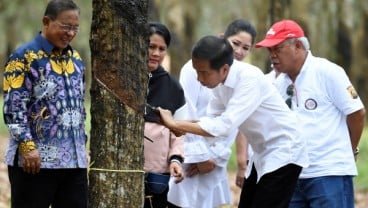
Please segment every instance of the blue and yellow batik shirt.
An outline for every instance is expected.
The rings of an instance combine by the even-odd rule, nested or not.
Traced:
[[[69,46],[60,53],[52,44],[39,34],[35,39],[17,49],[9,58],[5,66],[4,75],[4,119],[9,129],[10,135],[10,139],[5,160],[8,165],[14,165],[14,158],[17,152],[19,142],[33,140],[36,145],[41,157],[41,168],[86,168],[87,164],[85,144],[87,139],[85,132],[84,122],[86,117],[84,102],[85,85],[84,78],[85,66],[78,53]],[[20,167],[22,163],[21,157],[17,160]]]

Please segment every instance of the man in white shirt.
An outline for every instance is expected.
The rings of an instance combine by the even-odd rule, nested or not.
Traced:
[[[275,69],[282,72],[274,83],[286,102],[299,118],[302,132],[301,139],[307,143],[310,166],[303,169],[299,179],[289,207],[294,208],[306,207],[313,208],[327,207],[332,208],[354,208],[353,176],[358,175],[354,158],[359,153],[357,148],[363,130],[365,113],[364,106],[346,74],[343,68],[325,59],[313,56],[309,48],[309,43],[301,27],[295,22],[291,20],[283,20],[274,24],[267,33],[264,40],[256,44],[256,47],[266,47],[269,52],[269,56]]]
[[[209,137],[226,137],[238,128],[247,138],[254,152],[250,159],[248,168],[240,199],[239,207],[276,208],[283,208],[288,207],[295,185],[302,168],[308,166],[308,159],[305,148],[305,143],[299,139],[299,131],[297,117],[290,111],[282,98],[271,83],[267,79],[259,68],[246,63],[233,60],[233,49],[227,40],[213,36],[205,36],[196,43],[192,52],[192,58],[193,66],[197,72],[199,82],[204,86],[213,89],[213,97],[209,104],[206,117],[201,118],[197,121],[181,121],[173,119],[170,111],[159,108],[162,122],[175,132],[191,133]]]
[[[193,134],[185,134],[184,155],[185,159],[183,165],[185,172],[185,179],[179,184],[170,181],[170,186],[168,194],[168,201],[177,206],[183,208],[213,208],[232,203],[230,186],[228,182],[227,171],[227,164],[231,154],[231,147],[234,141],[238,131],[233,131],[235,132],[226,138],[215,138],[207,139],[201,136]],[[188,61],[182,68],[180,75],[180,81],[185,93],[189,115],[188,119],[195,120],[206,114],[206,107],[212,95],[211,89],[204,87],[198,82],[196,73],[192,66],[192,61]],[[242,175],[244,179],[245,170]]]
[[[181,183],[170,183],[168,195],[168,201],[182,208],[215,208],[232,203],[230,186],[228,181],[227,166],[232,150],[231,148],[233,143],[236,145],[236,155],[238,167],[237,174],[235,181],[236,185],[241,188],[243,184],[248,159],[251,156],[252,152],[244,135],[240,133],[237,135],[238,129],[234,133],[226,138],[213,138],[207,139],[201,136],[193,134],[186,134],[184,142],[184,162],[182,165],[186,171],[185,178]],[[198,119],[206,114],[206,109],[212,95],[212,89],[202,86],[198,80],[196,71],[193,67],[191,59],[181,68],[179,81],[183,88],[189,113],[188,119],[194,120]],[[256,29],[250,22],[242,19],[236,19],[229,24],[226,29],[224,34],[218,35],[227,39],[232,44],[235,59],[241,61],[249,55],[251,49],[255,42],[256,34]],[[196,173],[199,168],[200,174]]]

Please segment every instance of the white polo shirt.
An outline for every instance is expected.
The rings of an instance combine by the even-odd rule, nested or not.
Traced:
[[[213,91],[214,95],[209,104],[207,114],[212,117],[204,117],[200,118],[199,125],[206,131],[216,137],[225,137],[239,127],[239,130],[245,134],[254,152],[250,160],[250,164],[254,163],[255,167],[257,171],[258,179],[265,174],[276,170],[288,164],[296,164],[305,167],[308,165],[308,158],[306,153],[304,141],[300,139],[299,134],[298,122],[296,116],[291,112],[274,86],[269,82],[260,69],[252,65],[234,60],[234,62],[224,83],[217,86]],[[248,178],[251,168],[248,168],[246,175]]]
[[[310,166],[302,171],[300,178],[309,178],[330,175],[357,175],[357,171],[352,150],[346,119],[346,116],[363,108],[363,104],[355,91],[344,70],[339,66],[323,58],[314,57],[309,50],[307,58],[294,84],[296,92],[292,99],[292,110],[296,113],[299,118],[302,132],[301,137],[307,144],[308,153],[310,161]],[[287,74],[280,74],[275,84],[285,100],[289,97],[286,93],[286,89],[292,82]]]

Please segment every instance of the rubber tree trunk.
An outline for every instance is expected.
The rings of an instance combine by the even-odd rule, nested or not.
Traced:
[[[145,26],[147,22],[147,0],[93,0],[93,12],[90,41],[92,66],[91,101],[91,137],[90,141],[91,161],[89,172],[89,207],[97,207],[101,208],[108,207],[142,207],[144,194],[143,189],[144,180],[143,165],[143,134],[144,122],[141,107],[145,102],[147,86],[147,67],[146,63],[147,51],[147,38]]]

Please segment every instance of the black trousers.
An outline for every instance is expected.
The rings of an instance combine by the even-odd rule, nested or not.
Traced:
[[[288,208],[290,201],[296,185],[297,181],[302,169],[303,168],[299,166],[294,164],[289,164],[269,173],[263,175],[257,184],[257,172],[253,164],[251,173],[247,180],[245,179],[240,198],[239,208]]]
[[[88,189],[87,180],[87,169],[41,169],[39,173],[35,174],[26,174],[21,167],[16,167],[8,166],[8,171],[11,188],[11,208],[49,208],[50,204],[54,208],[87,208],[87,193]]]

